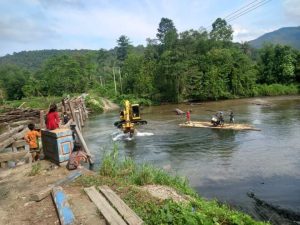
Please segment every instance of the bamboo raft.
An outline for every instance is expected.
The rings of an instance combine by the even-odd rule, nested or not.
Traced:
[[[261,130],[250,125],[246,124],[232,124],[226,123],[222,126],[213,126],[210,122],[198,121],[192,121],[189,123],[185,123],[179,124],[179,126],[184,127],[201,128],[207,128],[225,130],[248,130],[257,131],[261,131]]]

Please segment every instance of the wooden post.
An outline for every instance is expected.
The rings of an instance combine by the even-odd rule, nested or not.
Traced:
[[[45,124],[45,115],[44,110],[41,110],[40,113],[40,129],[42,129],[46,127]]]
[[[84,120],[83,119],[82,110],[80,106],[79,109],[78,108],[80,118],[81,126],[84,127]]]
[[[83,98],[83,108],[85,115],[86,118],[88,118],[88,112],[85,104],[85,100]]]
[[[81,124],[79,112],[80,111],[76,110],[74,111],[75,115],[75,122],[76,124],[79,128],[81,131]]]
[[[72,118],[75,122],[76,120],[75,114],[74,111],[73,104],[70,99],[68,102],[68,104],[71,112]]]
[[[66,112],[66,108],[65,99],[62,99],[62,104],[63,112]]]

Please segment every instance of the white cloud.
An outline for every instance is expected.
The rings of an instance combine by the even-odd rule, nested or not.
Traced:
[[[95,9],[86,11],[70,10],[56,11],[53,16],[57,22],[55,26],[56,31],[61,34],[68,35],[92,37],[113,38],[119,37],[120,35],[124,34],[130,37],[141,38],[145,39],[152,36],[156,28],[151,23],[147,21],[147,19],[140,16],[129,13],[123,11],[107,9]]]
[[[233,24],[232,26],[234,31],[233,36],[234,41],[241,42],[249,41],[255,39],[264,34],[272,31],[276,29],[269,28],[268,29],[260,28],[248,27],[246,28],[242,26],[237,24]]]
[[[300,1],[298,0],[283,0],[283,5],[285,13],[285,14],[287,18],[292,20],[292,22],[298,23],[299,26],[300,20]]]

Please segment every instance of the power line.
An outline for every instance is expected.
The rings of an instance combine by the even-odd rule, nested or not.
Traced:
[[[233,12],[224,17],[224,19],[225,19],[232,16],[233,15],[237,13],[241,10],[248,7],[249,6],[258,1],[262,1],[260,0],[254,0],[256,1],[252,1],[252,2],[248,4]]]
[[[254,10],[273,0],[255,0],[237,10],[229,14],[225,17],[222,19],[226,19],[227,17],[227,22],[230,22],[248,13],[249,13]],[[209,25],[206,29],[210,28],[210,26]]]
[[[248,10],[245,10],[234,16],[228,19],[227,22],[230,22],[246,14],[247,14],[260,7],[273,0],[266,0],[268,1],[261,2],[261,4],[256,5],[247,9]]]

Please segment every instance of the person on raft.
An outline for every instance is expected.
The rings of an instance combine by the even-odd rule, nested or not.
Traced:
[[[191,120],[190,119],[191,110],[188,110],[186,113],[186,123],[190,123]]]
[[[233,111],[231,111],[229,116],[230,118],[230,123],[234,123],[234,116]]]

